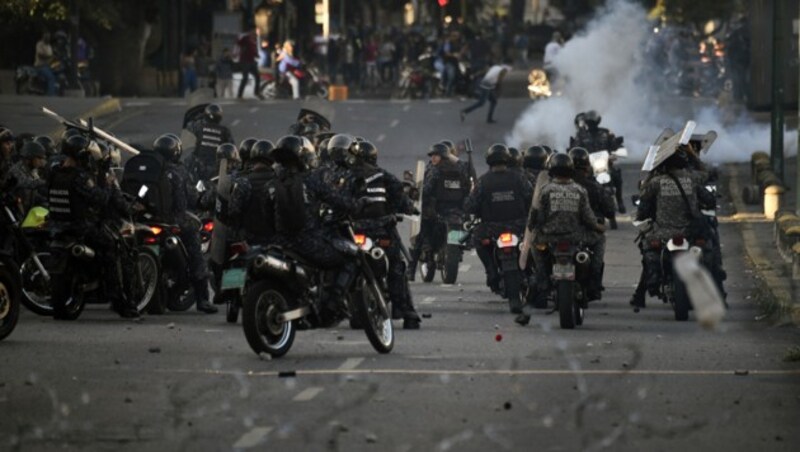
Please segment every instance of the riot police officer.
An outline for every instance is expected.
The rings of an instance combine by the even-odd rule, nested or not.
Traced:
[[[521,238],[524,231],[527,211],[533,194],[533,187],[522,175],[509,169],[508,165],[513,159],[507,147],[501,144],[494,144],[487,149],[486,162],[489,166],[489,171],[479,178],[474,189],[465,202],[465,212],[474,215],[482,220],[473,233],[473,241],[477,254],[485,268],[487,285],[495,292],[499,292],[499,278],[490,248],[482,245],[483,239],[495,239],[502,233],[510,229]],[[520,313],[522,305],[511,306],[512,313]]]
[[[39,172],[45,165],[46,151],[39,143],[32,141],[25,144],[20,151],[21,160],[14,164],[8,174],[16,180],[14,191],[21,203],[22,212],[26,213],[33,205],[41,205],[47,200],[44,192],[46,181],[40,176]]]
[[[248,169],[238,175],[233,184],[228,212],[232,225],[240,229],[242,237],[250,244],[266,245],[274,234],[274,230],[267,218],[263,206],[263,196],[270,181],[276,176],[272,167],[274,163],[269,156],[274,146],[269,140],[259,140],[252,145],[247,153],[247,160],[242,159],[247,165]]]
[[[254,144],[260,140],[253,137],[248,137],[241,141],[238,150],[240,158],[242,162],[241,169],[243,171],[247,171],[249,168],[250,152]]]
[[[96,252],[102,268],[109,271],[118,267],[120,257],[117,251],[116,238],[108,229],[100,226],[100,213],[106,209],[112,209],[126,215],[130,214],[132,207],[122,197],[121,192],[102,188],[97,184],[94,169],[95,161],[101,157],[88,149],[90,143],[88,139],[80,135],[72,135],[62,143],[62,151],[65,156],[64,162],[53,169],[48,182],[49,219],[54,229],[77,235]],[[132,300],[124,296],[120,279],[113,273],[104,278],[105,297],[122,317],[139,317]]]
[[[406,265],[402,255],[402,242],[396,230],[395,214],[415,214],[415,209],[410,199],[404,194],[403,185],[396,177],[384,170],[368,162],[367,158],[371,155],[377,156],[377,148],[370,142],[365,141],[354,144],[346,161],[350,170],[352,179],[351,186],[357,187],[353,197],[365,200],[364,208],[353,216],[355,229],[372,237],[389,239],[390,244],[385,250],[389,265],[387,279],[389,297],[392,303],[393,318],[404,318],[404,329],[418,329],[421,320],[414,308],[406,275]]]
[[[417,263],[424,246],[436,247],[432,240],[436,234],[436,230],[439,226],[438,221],[438,215],[451,211],[462,211],[464,201],[469,193],[470,187],[469,179],[461,167],[450,159],[447,146],[440,143],[432,145],[428,154],[431,158],[431,165],[426,173],[423,184],[422,201],[423,209],[420,230],[411,253],[411,262],[409,263],[408,274],[409,279],[413,281],[415,277]]]
[[[11,167],[13,165],[15,140],[14,136],[10,129],[4,128],[0,128],[0,183],[4,183],[7,177]]]
[[[196,136],[196,144],[189,163],[192,176],[198,180],[208,180],[217,175],[216,149],[222,144],[235,142],[229,129],[221,124],[223,116],[222,108],[217,104],[212,104],[206,106],[203,117],[189,125],[189,131]]]
[[[549,160],[548,171],[551,180],[542,187],[538,207],[533,203],[528,220],[528,227],[535,235],[534,258],[537,277],[535,306],[546,306],[546,298],[551,284],[547,259],[547,244],[557,240],[565,240],[577,243],[583,241],[588,231],[605,232],[605,227],[597,222],[597,218],[591,208],[586,190],[573,180],[574,166],[572,159],[566,154],[553,154]],[[522,325],[529,323],[529,315],[522,313],[515,320]]]
[[[570,148],[577,147],[582,147],[590,153],[604,151],[613,152],[622,146],[623,138],[616,136],[606,128],[600,128],[601,116],[596,111],[592,110],[587,112],[579,114],[575,120],[577,130],[576,136],[570,138]],[[613,165],[613,157],[609,161],[609,169],[612,180],[612,184],[616,191],[616,199],[619,211],[624,214],[626,211],[623,198],[622,187],[622,177],[621,170]]]
[[[594,179],[588,151],[579,147],[575,147],[568,152],[573,161],[575,171],[573,180],[586,190],[591,208],[599,224],[605,224],[605,218],[614,218],[615,213],[613,200],[598,182]],[[603,291],[602,281],[604,265],[605,235],[596,231],[588,230],[585,243],[589,246],[593,256],[590,262],[592,273],[592,277],[587,296],[589,301],[600,300]]]
[[[189,212],[189,208],[198,204],[198,193],[192,184],[188,173],[181,163],[182,143],[169,133],[155,139],[152,150],[162,155],[167,163],[165,174],[169,181],[172,196],[171,211],[166,214],[170,217],[165,219],[178,225],[180,229],[180,238],[186,250],[189,262],[189,271],[196,300],[197,310],[205,313],[212,314],[217,312],[217,308],[209,302],[208,282],[209,278],[207,264],[202,255],[200,239],[197,221]]]
[[[545,163],[549,155],[542,146],[530,146],[525,152],[523,156],[522,166],[525,171],[526,177],[531,184],[531,185],[535,187],[538,176],[545,167]]]

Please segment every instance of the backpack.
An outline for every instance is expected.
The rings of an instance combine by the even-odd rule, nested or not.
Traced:
[[[122,191],[138,198],[139,189],[144,185],[149,188],[143,200],[148,212],[160,219],[166,220],[172,212],[172,187],[167,175],[167,163],[161,155],[153,151],[143,152],[129,159],[125,164],[121,187]]]
[[[274,214],[276,228],[276,232],[289,236],[295,236],[305,228],[307,222],[306,213],[306,203],[305,190],[303,180],[303,175],[295,173],[286,175],[276,179],[271,191],[274,202]]]

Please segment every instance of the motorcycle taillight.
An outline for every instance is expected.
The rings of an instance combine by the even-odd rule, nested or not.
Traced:
[[[558,241],[556,245],[556,250],[559,252],[565,252],[569,251],[570,247],[570,242],[566,241]]]
[[[681,235],[675,235],[672,240],[674,245],[677,246],[682,246],[684,243],[685,238]]]
[[[202,229],[206,232],[213,232],[214,226],[214,225],[213,221],[207,221],[203,224]]]
[[[378,241],[378,246],[382,248],[389,248],[391,245],[391,239],[381,239],[379,240]]]

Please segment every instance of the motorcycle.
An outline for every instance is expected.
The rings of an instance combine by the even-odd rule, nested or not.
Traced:
[[[45,95],[47,92],[47,80],[41,75],[36,67],[30,66],[20,66],[16,68],[15,77],[15,90],[18,95]],[[63,96],[63,92],[67,85],[66,73],[63,69],[61,62],[54,59],[50,66],[56,81],[56,93]]]
[[[459,266],[463,258],[464,242],[462,242],[466,234],[464,228],[463,212],[456,210],[450,210],[440,215],[432,235],[432,241],[428,246],[424,247],[420,259],[423,282],[433,282],[436,270],[440,268],[443,284],[456,284]]]
[[[330,83],[326,78],[322,76],[316,68],[312,66],[303,65],[291,69],[293,75],[299,80],[300,86],[300,93],[306,93],[307,96],[315,96],[321,99],[328,99]],[[269,71],[261,74],[261,95],[268,99],[285,98],[292,98],[292,88],[287,78],[283,76],[276,77],[275,72]]]
[[[495,237],[482,239],[480,246],[490,248],[497,279],[492,291],[508,300],[510,312],[518,314],[522,312],[522,304],[521,300],[527,285],[525,274],[519,267],[519,262],[521,238],[514,232],[507,230]],[[464,229],[469,232],[462,240],[466,241],[472,234],[475,227],[480,224],[480,220],[475,219],[464,223]]]
[[[571,329],[584,323],[584,311],[588,305],[587,291],[591,274],[589,265],[592,258],[591,251],[582,244],[563,240],[547,244],[537,244],[537,250],[541,252],[548,252],[549,257],[548,270],[552,282],[550,295],[554,298],[559,315],[560,327],[564,329]]]
[[[328,271],[321,270],[289,250],[272,245],[256,257],[248,271],[245,284],[242,322],[247,342],[256,354],[266,353],[274,357],[284,356],[293,344],[298,327],[316,328],[319,323],[319,306],[332,274]],[[385,295],[385,280],[373,271],[375,261],[386,258],[382,253],[374,250],[366,251],[366,240],[360,246],[356,244],[356,234],[348,223],[349,241],[340,241],[339,248],[356,257],[358,273],[338,307],[338,314],[346,318],[359,317],[371,346],[379,353],[390,353],[395,343],[391,317]]]
[[[627,149],[621,147],[616,150],[611,152],[604,150],[590,154],[590,163],[593,169],[595,179],[602,187],[604,191],[614,202],[614,211],[619,210],[617,189],[614,183],[614,178],[611,173],[619,173],[620,170],[614,166],[614,162],[620,158],[626,158],[628,155]],[[618,227],[615,216],[609,219],[611,229],[617,229]],[[621,178],[621,173],[615,176]]]
[[[9,336],[15,328],[18,320],[21,300],[21,289],[22,283],[19,275],[18,264],[20,256],[32,252],[29,248],[25,249],[23,245],[27,243],[21,231],[20,225],[15,214],[15,201],[6,186],[0,199],[2,206],[3,213],[0,219],[0,268],[0,340]]]
[[[220,285],[220,298],[221,302],[226,304],[226,321],[234,324],[238,322],[239,313],[242,307],[242,301],[244,294],[247,273],[254,259],[263,253],[263,248],[259,246],[250,247],[246,242],[237,242],[229,244],[228,254],[228,258],[225,266],[222,270],[222,275]]]

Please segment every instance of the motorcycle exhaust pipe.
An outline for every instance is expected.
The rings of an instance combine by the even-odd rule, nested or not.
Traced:
[[[587,264],[590,260],[590,256],[588,252],[583,251],[576,253],[576,262],[579,264],[583,265]]]
[[[385,252],[382,248],[378,247],[373,247],[369,252],[369,256],[370,254],[371,258],[377,261],[382,260],[385,256]]]
[[[87,246],[83,245],[76,245],[72,247],[71,252],[74,257],[78,258],[91,259],[95,257],[95,251]]]
[[[291,270],[289,264],[274,257],[270,256],[259,255],[254,259],[253,264],[254,268],[259,271],[285,273],[287,273]]]

